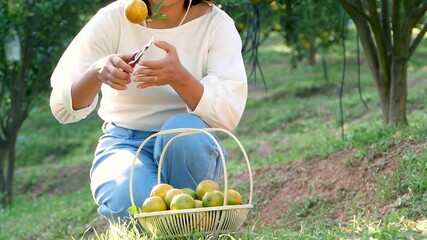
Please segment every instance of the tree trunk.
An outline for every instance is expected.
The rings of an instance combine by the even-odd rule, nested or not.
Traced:
[[[6,193],[7,191],[6,199],[6,203],[10,203],[12,201],[13,195],[13,183],[15,166],[16,154],[15,148],[16,144],[17,135],[13,134],[7,144],[8,148],[7,153],[8,151],[8,163],[7,176]]]
[[[316,64],[316,58],[317,50],[315,46],[314,48],[314,44],[311,44],[311,47],[309,47],[308,52],[309,53],[308,57],[308,61],[311,66],[315,66]]]
[[[372,77],[379,76],[379,81],[375,81],[380,101],[383,120],[383,123],[390,125],[395,125],[395,126],[408,124],[407,117],[407,112],[406,108],[407,102],[407,60],[400,57],[394,56],[390,58],[391,66],[389,74],[384,74],[380,68],[376,69],[371,69]],[[383,84],[377,84],[382,82]],[[385,83],[391,83],[389,84],[384,84]],[[387,79],[389,75],[389,79]]]
[[[16,144],[17,134],[13,134],[10,136],[8,136],[6,140],[1,142],[0,149],[0,205],[6,205],[12,201],[13,195],[13,184],[14,174],[16,155],[15,146]]]
[[[360,42],[366,57],[372,78],[373,78],[379,97],[381,107],[383,122],[387,124],[390,122],[389,116],[390,102],[390,73],[386,73],[387,69],[385,69],[383,64],[380,64],[379,57],[373,38],[372,34],[370,33],[371,29],[364,20],[356,16],[353,20],[355,24],[360,37]]]
[[[321,58],[322,62],[323,72],[324,78],[327,84],[328,83],[329,83],[328,65],[327,64],[326,57],[323,57]]]
[[[390,96],[389,119],[388,124],[395,125],[399,125],[408,124],[407,117],[406,107],[407,103],[407,60],[403,58],[396,58],[392,60],[392,67]]]
[[[375,83],[380,100],[383,119],[383,123],[391,125],[404,125],[408,124],[407,115],[407,73],[408,61],[415,50],[423,38],[427,31],[427,23],[422,23],[423,27],[418,35],[412,40],[412,31],[416,24],[422,22],[422,18],[425,14],[427,10],[427,1],[394,1],[390,3],[389,1],[338,0],[345,10],[350,16],[354,23],[360,36],[360,41],[364,50],[369,67]]]
[[[4,140],[0,140],[0,205],[5,205],[6,201],[5,197],[7,193],[6,190],[6,176],[4,175],[5,171],[4,169],[5,165],[6,155],[7,151],[5,150],[7,149],[6,144]]]

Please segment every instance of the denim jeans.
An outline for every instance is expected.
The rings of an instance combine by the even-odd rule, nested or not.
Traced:
[[[112,222],[120,222],[127,221],[130,217],[127,210],[131,205],[129,184],[131,167],[137,150],[145,139],[155,133],[153,132],[137,131],[117,126],[113,123],[104,123],[103,128],[104,135],[100,137],[90,172],[92,195],[99,206],[98,212]],[[222,176],[223,168],[219,151],[223,150],[224,156],[228,156],[222,146],[218,149],[211,138],[205,134],[194,134],[188,136],[180,137],[172,142],[165,153],[163,160],[161,172],[161,182],[169,184],[176,188],[190,188],[195,189],[198,183],[205,179],[212,179],[219,181]],[[136,161],[133,173],[133,197],[136,206],[141,207],[143,202],[150,194],[152,187],[157,184],[158,164],[165,145],[176,134],[160,135],[150,140],[145,144]],[[165,122],[161,130],[180,128],[207,128],[208,126],[197,116],[185,113],[177,115]]]

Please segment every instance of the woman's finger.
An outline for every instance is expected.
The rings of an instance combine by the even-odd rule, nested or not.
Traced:
[[[114,67],[115,67],[122,70],[127,73],[132,73],[133,71],[133,69],[128,63],[131,59],[133,55],[131,54],[123,54],[119,55],[113,55],[113,58],[112,56],[111,61]]]
[[[142,67],[135,71],[134,74],[145,74],[142,72],[147,71],[144,69],[159,69],[163,68],[164,63],[164,59],[159,59],[161,60],[149,61],[144,60],[139,62],[138,64],[142,66]]]
[[[137,88],[144,88],[154,86],[159,86],[164,85],[163,81],[160,76],[154,75],[152,76],[145,76],[141,77],[139,81],[138,82]]]
[[[124,70],[111,66],[109,69],[110,75],[117,79],[122,80],[129,83],[130,81],[130,73],[124,71]]]
[[[116,82],[112,81],[108,81],[107,85],[108,85],[112,88],[118,90],[123,90],[127,89],[127,86],[122,84],[120,84]]]
[[[176,53],[176,48],[172,45],[165,41],[156,41],[154,44],[158,47],[164,50],[167,54],[168,55],[175,55]]]

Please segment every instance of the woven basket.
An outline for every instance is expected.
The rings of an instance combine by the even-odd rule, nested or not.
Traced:
[[[198,129],[190,128],[182,128],[158,132],[147,138],[140,146],[135,156],[130,175],[130,197],[132,205],[135,206],[133,194],[133,171],[137,157],[145,144],[152,138],[162,135],[171,134],[176,134],[166,145],[160,157],[158,170],[158,184],[161,184],[161,171],[164,154],[172,142],[179,137],[195,134],[207,134],[214,142],[217,148],[222,149],[217,140],[212,136],[211,132],[222,132],[228,134],[237,143],[241,150],[245,159],[249,173],[250,186],[248,203],[240,205],[226,205],[227,201],[227,194],[224,195],[224,205],[219,207],[208,207],[180,210],[173,210],[136,214],[134,216],[140,223],[146,231],[156,238],[174,238],[191,234],[197,232],[208,234],[212,238],[216,239],[220,234],[236,232],[241,226],[245,220],[249,212],[253,207],[252,203],[253,185],[250,162],[244,149],[239,140],[231,133],[223,129],[215,128]],[[226,163],[223,151],[219,151],[223,166],[223,175],[224,193],[228,190],[228,181]]]

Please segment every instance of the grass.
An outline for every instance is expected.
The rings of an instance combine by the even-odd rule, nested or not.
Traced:
[[[406,141],[423,141],[427,138],[426,87],[416,87],[425,80],[426,73],[424,60],[427,53],[427,47],[422,47],[411,63],[409,81],[414,87],[409,89],[408,108],[412,110],[408,116],[410,125],[403,127],[391,127],[382,125],[377,96],[366,65],[362,65],[361,81],[364,99],[368,104],[369,110],[362,104],[357,88],[356,67],[353,63],[348,66],[342,102],[344,111],[344,140],[340,123],[339,100],[339,91],[342,73],[341,49],[337,48],[328,57],[329,82],[323,78],[322,65],[311,66],[301,63],[298,68],[291,68],[287,58],[288,50],[277,36],[272,36],[260,50],[260,59],[268,84],[267,92],[259,83],[252,85],[246,111],[241,123],[235,132],[250,157],[252,168],[257,169],[268,165],[326,156],[331,153],[345,149],[355,149],[353,161],[346,163],[350,166],[360,164],[360,159],[368,159]],[[84,182],[68,191],[60,188],[66,185],[62,180],[66,173],[75,174],[71,169],[83,169],[88,172],[96,142],[100,134],[101,121],[93,114],[84,121],[69,125],[61,125],[50,115],[47,96],[39,100],[20,132],[17,147],[18,156],[15,182],[16,196],[12,205],[0,208],[0,239],[147,239],[136,237],[135,231],[95,232],[89,228],[99,225],[96,206],[91,197],[88,183]],[[282,218],[290,222],[277,226],[260,226],[256,219],[242,229],[240,234],[223,238],[253,239],[426,239],[427,223],[427,150],[425,146],[417,151],[409,147],[399,159],[396,172],[379,176],[375,188],[378,201],[385,205],[391,202],[399,204],[398,208],[379,219],[357,211],[357,204],[347,207],[354,216],[350,221],[337,223],[328,220],[328,209],[333,207],[328,200],[318,196],[310,196],[290,206]],[[231,177],[247,171],[238,154],[239,150],[232,140],[224,137],[223,141],[231,153],[228,169]],[[267,187],[279,180],[273,177],[263,184]],[[354,51],[354,44],[349,42],[349,52]],[[256,196],[255,201],[263,201],[262,196]]]
[[[49,95],[47,94],[43,97],[38,99],[35,107],[33,108],[30,116],[24,124],[18,137],[17,146],[17,167],[26,167],[40,165],[59,161],[63,163],[67,162],[74,165],[78,161],[86,161],[92,157],[94,148],[98,138],[101,133],[101,122],[95,113],[87,117],[87,121],[66,125],[59,124],[50,111],[49,106]],[[78,134],[76,131],[78,128]]]
[[[65,239],[69,239],[73,236],[79,237],[93,220],[93,216],[96,214],[96,210],[93,206],[88,184],[79,190],[59,195],[47,194],[33,198],[28,198],[25,196],[17,196],[14,200],[13,204],[5,209],[2,209],[0,217],[1,221],[1,231],[0,235],[1,239]]]

